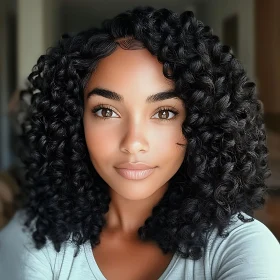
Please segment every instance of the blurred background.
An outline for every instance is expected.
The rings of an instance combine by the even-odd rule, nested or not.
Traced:
[[[213,28],[214,33],[220,37],[224,44],[230,45],[245,67],[250,78],[257,83],[259,97],[264,104],[266,128],[267,128],[270,167],[272,171],[272,176],[267,182],[269,189],[269,194],[266,199],[266,203],[263,209],[256,211],[256,217],[269,227],[276,237],[280,240],[280,82],[280,19],[279,15],[280,7],[280,0],[138,0],[22,0],[0,0],[0,7],[0,167],[0,228],[10,219],[16,208],[14,198],[18,193],[18,186],[22,180],[19,160],[15,155],[15,151],[18,145],[15,135],[21,132],[16,122],[22,117],[18,111],[18,93],[26,87],[26,79],[39,56],[45,53],[46,49],[56,43],[62,33],[74,33],[93,26],[98,26],[103,19],[111,17],[125,10],[141,5],[149,5],[159,8],[168,8],[178,12],[192,10],[197,18]]]

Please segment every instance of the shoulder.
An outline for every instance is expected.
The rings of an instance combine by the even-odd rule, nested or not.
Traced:
[[[4,279],[38,279],[35,277],[42,277],[39,279],[52,279],[51,274],[51,263],[53,258],[54,250],[50,250],[49,244],[39,250],[35,247],[30,231],[24,227],[25,215],[24,211],[18,211],[11,220],[0,232],[0,273],[5,275]]]
[[[0,246],[1,254],[4,250],[6,256],[10,256],[13,254],[15,258],[16,256],[17,255],[13,252],[18,252],[28,248],[28,247],[32,247],[31,241],[32,241],[31,235],[28,230],[24,228],[24,221],[25,219],[24,212],[18,211],[9,222],[0,232]],[[3,255],[2,253],[1,256]]]
[[[1,229],[0,233],[1,239],[1,243],[3,243],[3,239],[4,240],[8,242],[14,240],[12,241],[16,241],[19,237],[20,240],[27,238],[28,236],[27,232],[23,231],[25,215],[23,211],[18,211],[4,228]]]
[[[35,248],[30,230],[25,227],[24,223],[26,219],[26,215],[24,211],[20,210],[20,211],[16,212],[12,219],[9,222],[0,232],[0,239],[1,249],[5,249],[9,246],[12,246],[9,248],[16,248],[21,249],[25,248],[27,250],[34,250]]]
[[[226,230],[230,234],[224,238],[219,236],[217,230],[214,230],[210,235],[208,239],[208,244],[205,257],[210,259],[211,273],[215,279],[270,279],[278,279],[280,272],[279,262],[280,258],[280,246],[278,240],[266,226],[255,218],[252,222],[247,222],[245,223],[239,219],[237,214],[232,217],[232,222]],[[252,217],[242,212],[242,215],[247,219]]]

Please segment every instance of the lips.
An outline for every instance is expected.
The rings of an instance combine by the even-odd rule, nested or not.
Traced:
[[[146,178],[152,174],[154,172],[155,168],[143,163],[125,163],[121,164],[116,167],[116,171],[123,177],[130,180],[141,180]]]
[[[141,162],[133,163],[127,162],[125,163],[120,164],[115,168],[126,169],[141,170],[145,170],[155,168],[153,167]]]

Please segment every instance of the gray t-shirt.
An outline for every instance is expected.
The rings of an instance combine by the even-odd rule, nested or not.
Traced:
[[[184,279],[193,280],[246,280],[252,279],[265,280],[280,280],[280,245],[276,238],[266,226],[257,220],[248,223],[244,223],[234,216],[235,223],[229,227],[228,232],[230,232],[229,236],[224,239],[218,236],[216,230],[209,233],[206,252],[200,260],[195,261],[188,259],[184,259],[175,254],[165,271],[159,279],[161,280],[168,279],[180,280]],[[74,280],[87,279],[104,280],[106,279],[99,268],[92,253],[91,247],[89,242],[81,246],[79,254],[74,258],[76,247],[70,241],[66,242],[59,253],[56,252],[50,242],[40,250],[35,249],[33,243],[28,234],[22,231],[21,221],[23,220],[19,211],[11,221],[0,233],[0,280],[32,280],[36,279],[41,280],[47,279],[48,280]],[[251,217],[243,213],[246,218]]]

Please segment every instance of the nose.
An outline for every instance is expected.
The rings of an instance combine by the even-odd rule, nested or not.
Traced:
[[[120,150],[125,153],[134,154],[141,152],[143,153],[148,151],[149,150],[149,146],[147,138],[147,130],[144,126],[143,124],[137,123],[131,123],[126,126],[126,127],[120,146]]]

